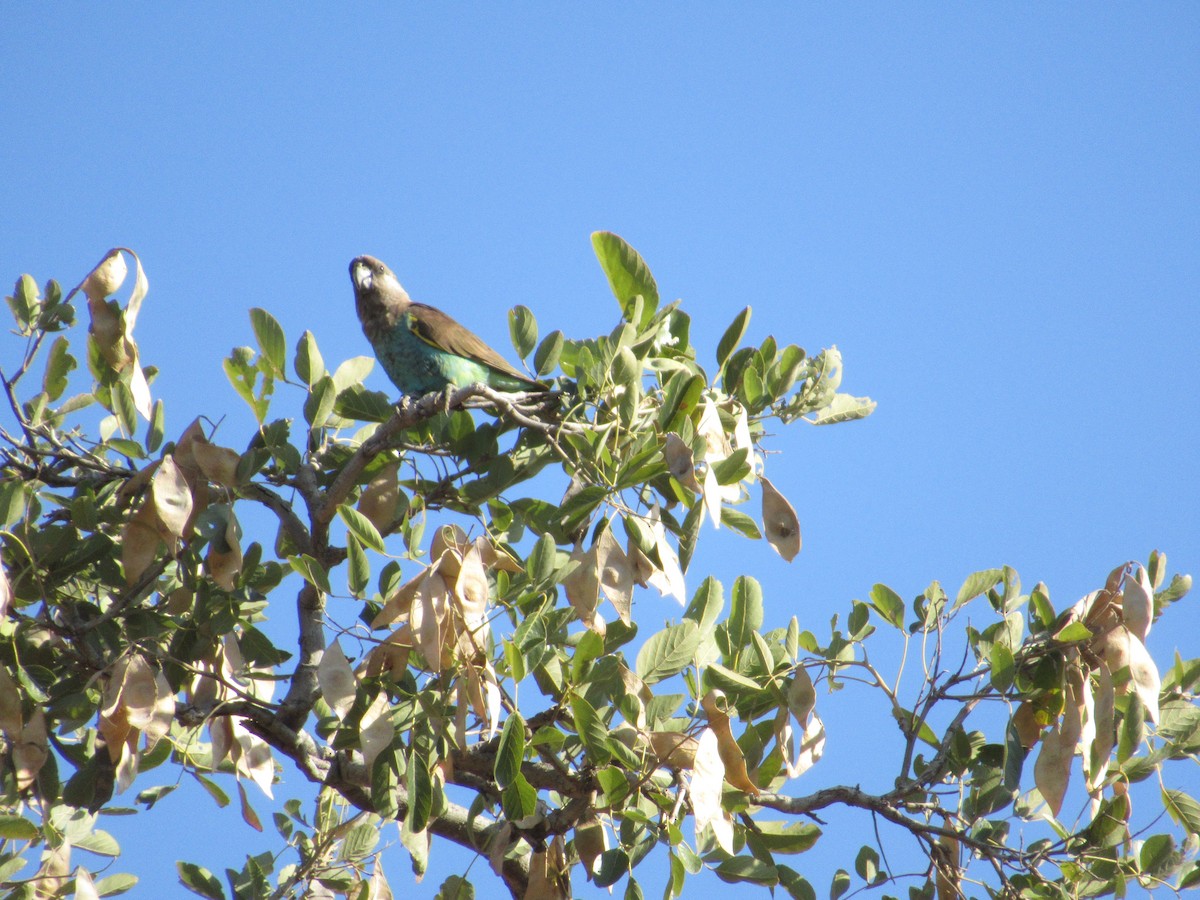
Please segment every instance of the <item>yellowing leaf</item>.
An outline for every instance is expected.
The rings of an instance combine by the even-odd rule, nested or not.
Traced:
[[[771,546],[786,560],[790,562],[801,550],[801,535],[799,521],[794,509],[784,496],[778,491],[765,476],[760,478],[762,494],[762,517],[764,533]]]
[[[348,661],[336,639],[324,652],[317,668],[317,675],[323,698],[339,719],[343,719],[353,705],[357,688],[357,683]]]
[[[1027,750],[1031,749],[1041,737],[1043,726],[1037,719],[1037,708],[1031,703],[1027,701],[1021,704],[1013,715],[1012,720],[1015,729],[1021,746]]]

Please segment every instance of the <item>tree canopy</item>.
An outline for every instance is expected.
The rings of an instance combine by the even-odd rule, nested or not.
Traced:
[[[870,887],[883,896],[1070,897],[1199,884],[1200,803],[1164,776],[1200,754],[1199,659],[1152,660],[1144,642],[1150,629],[1191,586],[1159,553],[1097,573],[1095,591],[1056,608],[1043,582],[1026,591],[1011,567],[980,570],[950,593],[935,581],[914,599],[876,583],[867,601],[769,623],[759,582],[747,572],[727,587],[703,572],[705,533],[721,527],[793,559],[802,551],[799,516],[768,475],[787,458],[766,451],[784,426],[838,424],[869,415],[873,402],[840,391],[842,362],[836,347],[812,353],[784,341],[745,342],[750,308],[738,312],[715,348],[696,351],[682,303],[664,303],[643,257],[615,234],[596,232],[593,247],[617,302],[613,331],[590,339],[540,333],[533,312],[519,305],[508,314],[513,348],[531,376],[551,384],[549,393],[503,393],[478,384],[399,402],[362,386],[375,361],[361,356],[328,368],[310,331],[292,345],[267,309],[248,312],[255,345],[234,349],[223,369],[258,424],[248,435],[229,435],[219,408],[173,430],[133,332],[149,285],[137,256],[112,249],[72,292],[22,274],[8,299],[20,348],[0,369],[8,408],[0,452],[0,727],[3,737],[0,879],[18,896],[91,898],[129,890],[135,874],[95,874],[121,851],[97,814],[149,809],[187,776],[256,829],[277,831],[280,851],[231,861],[223,879],[191,860],[177,862],[181,883],[206,898],[390,897],[381,832],[394,821],[418,880],[441,839],[477,853],[486,863],[442,883],[438,897],[468,899],[498,878],[515,898],[565,898],[586,881],[639,898],[644,871],[666,872],[666,897],[680,896],[700,872],[812,899],[803,853],[824,842],[822,810],[857,809],[875,834],[833,879],[830,896]],[[884,697],[901,752],[828,746],[820,710],[852,681]],[[882,794],[845,784],[806,790],[805,775],[827,753],[854,753],[895,780]],[[291,796],[263,823],[253,793],[272,796],[283,770],[318,786],[315,803]],[[925,865],[893,872],[878,843],[881,828],[910,836]],[[882,671],[869,652],[885,640],[903,648],[899,671]],[[678,614],[633,615],[650,594],[676,599]]]

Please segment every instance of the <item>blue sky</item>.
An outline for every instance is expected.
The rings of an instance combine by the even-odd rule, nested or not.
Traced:
[[[1029,585],[1044,579],[1058,608],[1099,586],[1110,568],[1161,547],[1179,572],[1200,569],[1200,362],[1200,7],[1193,5],[674,5],[302,6],[210,11],[178,5],[14,5],[0,35],[5,74],[0,90],[1,277],[8,285],[22,272],[73,284],[112,245],[136,248],[152,284],[136,333],[146,362],[159,364],[170,432],[204,413],[241,445],[250,426],[219,366],[231,346],[252,342],[246,309],[263,305],[281,320],[291,341],[311,328],[328,362],[364,353],[345,267],[360,252],[384,258],[416,298],[443,307],[510,356],[504,312],[523,302],[542,326],[582,337],[611,329],[616,312],[587,240],[594,229],[616,230],[644,254],[666,298],[682,297],[693,318],[693,341],[707,358],[738,308],[754,307],[749,336],[842,349],[846,390],[880,402],[871,420],[830,429],[792,428],[773,444],[772,478],[800,511],[806,549],[790,567],[761,545],[716,541],[695,561],[690,582],[752,570],[765,583],[769,622],[782,625],[793,612],[815,631],[882,580],[910,599],[935,577],[954,590],[969,571],[1009,563]],[[173,860],[185,855],[216,869],[268,844],[183,791],[117,830],[146,890],[174,885]],[[828,697],[829,756],[796,791],[857,777],[845,761],[866,733]],[[1184,602],[1149,641],[1156,658],[1199,655],[1200,616]],[[801,858],[821,893],[835,862],[858,848],[831,835],[821,859]],[[394,886],[403,884],[408,865],[397,850],[387,867]],[[440,878],[432,874],[415,896],[431,895]]]

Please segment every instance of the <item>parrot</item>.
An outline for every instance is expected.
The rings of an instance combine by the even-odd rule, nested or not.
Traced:
[[[431,306],[413,301],[386,264],[371,256],[363,255],[352,260],[349,269],[355,295],[356,310],[364,333],[384,371],[395,386],[405,395],[417,396],[478,383],[503,391],[547,391],[547,386],[521,373],[477,336],[446,314]]]

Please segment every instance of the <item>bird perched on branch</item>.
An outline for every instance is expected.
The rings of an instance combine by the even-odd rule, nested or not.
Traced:
[[[370,256],[359,256],[350,263],[350,274],[355,294],[357,314],[364,332],[385,372],[396,387],[406,395],[415,396],[478,383],[503,391],[546,391],[547,387],[521,373],[473,333],[436,308],[412,301],[391,270],[382,261]]]

